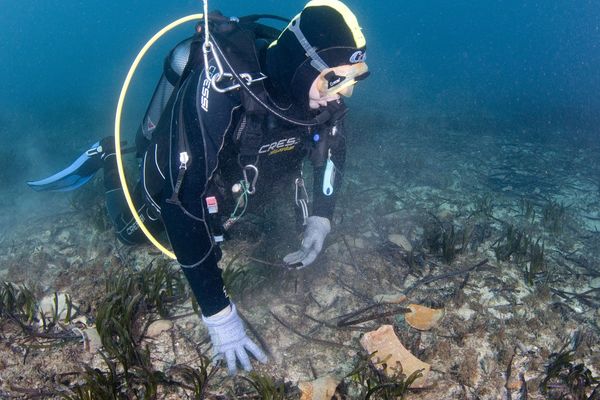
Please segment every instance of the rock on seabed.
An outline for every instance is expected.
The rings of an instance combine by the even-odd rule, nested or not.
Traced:
[[[158,320],[149,325],[148,330],[147,328],[146,336],[147,336],[151,338],[156,338],[162,333],[169,330],[173,327],[173,322],[169,320]]]

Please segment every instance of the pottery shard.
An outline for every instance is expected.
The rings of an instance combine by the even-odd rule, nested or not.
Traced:
[[[372,359],[375,361],[385,361],[385,373],[389,376],[393,376],[399,372],[401,372],[407,377],[417,370],[421,370],[422,376],[414,381],[411,387],[420,388],[425,386],[428,374],[430,370],[430,365],[420,360],[410,353],[402,344],[393,329],[392,325],[383,325],[377,330],[366,333],[360,340],[362,346],[369,354],[376,352]]]
[[[391,293],[387,294],[380,294],[373,297],[373,300],[377,303],[387,303],[398,304],[402,303],[407,300],[407,298],[404,294],[398,293]]]
[[[403,249],[408,252],[412,251],[412,246],[408,239],[403,235],[399,234],[389,234],[388,236],[388,240],[393,243],[397,245]]]
[[[162,333],[169,330],[173,327],[173,322],[168,320],[158,320],[149,325],[148,330],[147,328],[146,336],[152,338],[156,338]]]
[[[444,309],[434,309],[419,305],[415,304],[409,304],[408,307],[411,311],[411,312],[405,314],[405,319],[408,324],[413,327],[420,330],[428,330],[437,325],[439,321],[443,318],[444,314]]]
[[[335,376],[328,375],[309,382],[300,382],[298,385],[302,394],[300,400],[330,400],[334,395],[339,382],[339,381]]]

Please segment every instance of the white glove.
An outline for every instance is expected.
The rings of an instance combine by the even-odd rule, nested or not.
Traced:
[[[283,262],[291,266],[299,263],[298,268],[303,268],[313,263],[316,258],[322,249],[325,239],[331,228],[329,219],[322,217],[312,216],[307,219],[306,226],[303,235],[302,245],[300,250],[289,254],[284,257]]]
[[[220,315],[209,317],[202,316],[202,319],[208,329],[212,344],[216,361],[225,357],[230,375],[234,375],[237,371],[236,359],[240,362],[244,370],[251,371],[252,367],[247,351],[248,351],[258,360],[262,363],[267,363],[267,357],[264,353],[246,334],[243,322],[239,316],[235,306],[232,302],[230,312],[224,316]]]

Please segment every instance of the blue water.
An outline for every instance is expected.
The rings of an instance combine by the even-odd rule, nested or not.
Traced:
[[[361,2],[347,1],[358,17],[368,41],[370,67],[374,75],[360,92],[367,97],[377,96],[380,104],[396,101],[421,104],[430,110],[479,112],[491,110],[508,115],[534,115],[555,124],[568,123],[583,129],[596,126],[600,99],[600,3],[591,0],[571,1],[480,1]],[[115,2],[112,7],[104,1],[49,1],[40,2],[25,1],[3,5],[0,15],[0,75],[0,105],[3,111],[2,120],[29,117],[49,121],[51,126],[75,119],[83,113],[93,119],[93,123],[78,121],[79,135],[92,137],[91,133],[110,129],[112,113],[122,79],[134,55],[147,38],[161,26],[180,16],[199,11],[202,5],[197,1],[135,1]],[[132,95],[140,100],[132,103],[132,119],[139,118],[160,68],[167,47],[188,32],[185,28],[167,38],[145,63],[146,69]],[[303,6],[302,2],[280,2],[271,0],[260,2],[211,1],[210,6],[232,16],[262,11],[291,17]],[[357,97],[354,102],[364,105],[364,98]]]

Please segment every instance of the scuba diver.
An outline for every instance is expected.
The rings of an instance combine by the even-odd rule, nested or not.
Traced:
[[[290,268],[303,268],[315,262],[331,229],[331,222],[345,161],[345,138],[343,120],[347,110],[341,96],[351,96],[355,83],[368,76],[365,40],[354,13],[339,0],[311,0],[281,31],[258,22],[260,18],[278,18],[258,15],[232,19],[215,12],[196,26],[196,35],[178,44],[165,60],[164,70],[136,136],[135,150],[141,161],[141,177],[134,190],[133,199],[138,215],[150,232],[165,230],[172,248],[202,311],[202,319],[208,329],[216,358],[225,358],[230,375],[236,373],[238,361],[245,370],[252,370],[248,352],[261,362],[267,362],[266,354],[247,336],[243,322],[225,290],[218,263],[221,257],[219,243],[252,202],[273,196],[279,186],[294,195],[298,218],[303,228],[303,238],[300,249],[284,257],[282,264]],[[27,183],[35,190],[69,191],[84,185],[99,169],[103,167],[107,209],[120,241],[127,244],[144,243],[146,239],[127,206],[118,175],[113,137],[106,137],[95,144],[66,169],[46,179]],[[310,207],[302,176],[303,159],[311,160],[313,170],[313,192]]]

